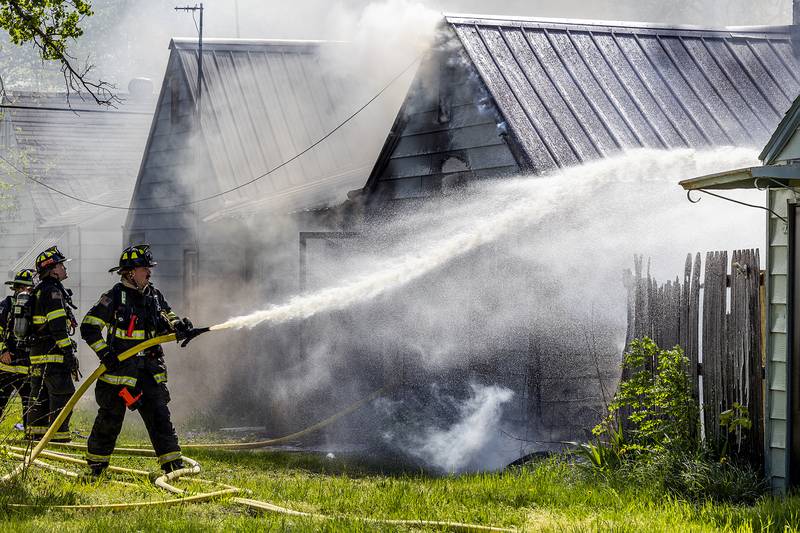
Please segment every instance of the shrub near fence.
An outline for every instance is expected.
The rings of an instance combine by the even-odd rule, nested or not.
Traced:
[[[712,447],[758,465],[763,465],[762,329],[760,296],[761,276],[758,250],[738,250],[733,252],[729,264],[727,252],[707,252],[703,270],[700,253],[687,256],[683,278],[660,284],[650,276],[649,263],[645,272],[642,256],[634,257],[634,271],[625,271],[625,284],[628,290],[628,314],[627,345],[635,338],[651,337],[662,349],[680,345],[689,361],[688,369],[693,399],[701,408],[705,442]],[[658,361],[649,361],[646,367],[655,373]]]

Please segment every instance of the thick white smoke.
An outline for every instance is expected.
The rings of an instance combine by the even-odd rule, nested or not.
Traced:
[[[491,470],[503,466],[507,463],[497,451],[497,440],[503,437],[500,429],[503,406],[511,400],[514,395],[513,391],[498,385],[487,386],[470,383],[471,396],[459,405],[458,420],[446,428],[428,427],[420,433],[412,436],[406,444],[407,450],[410,454],[421,459],[426,463],[449,473],[461,472],[467,470]]]

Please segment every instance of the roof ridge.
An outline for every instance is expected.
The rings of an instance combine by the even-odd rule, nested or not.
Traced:
[[[594,26],[602,28],[619,28],[682,31],[698,31],[732,33],[788,33],[793,25],[729,26],[717,26],[688,25],[631,21],[561,18],[526,16],[489,15],[457,13],[443,13],[443,17],[446,22],[452,24],[470,20],[514,23],[523,23],[557,25]]]
[[[347,44],[347,41],[327,40],[295,39],[272,39],[238,38],[203,38],[203,47],[227,46],[232,47],[275,46],[304,47],[315,47],[323,45],[330,45]],[[174,37],[170,39],[169,49],[180,48],[197,48],[197,38],[183,37]]]

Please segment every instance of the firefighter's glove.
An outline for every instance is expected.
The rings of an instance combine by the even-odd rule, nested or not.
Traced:
[[[112,353],[109,348],[103,348],[98,355],[102,364],[106,367],[106,371],[113,371],[120,367],[121,362],[118,358],[116,354]]]
[[[186,347],[191,340],[203,333],[209,331],[210,327],[205,327],[201,328],[192,328],[188,330],[184,331],[180,331],[176,332],[176,341],[181,343],[181,347]]]
[[[187,333],[193,329],[195,329],[190,319],[185,317],[175,323],[174,328],[177,333]]]

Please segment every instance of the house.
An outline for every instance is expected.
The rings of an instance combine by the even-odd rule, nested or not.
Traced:
[[[424,59],[387,135],[355,127],[344,136],[328,139],[297,159],[293,158],[341,123],[358,106],[338,106],[354,85],[326,66],[321,52],[342,44],[288,41],[210,40],[203,48],[204,77],[202,96],[197,106],[197,50],[193,42],[173,39],[169,61],[125,229],[125,240],[150,242],[158,259],[157,281],[174,302],[185,302],[193,316],[211,306],[216,313],[239,313],[243,307],[293,294],[297,287],[269,287],[273,280],[297,277],[297,232],[321,229],[368,233],[373,217],[398,209],[414,209],[416,202],[458,190],[463,183],[524,173],[537,174],[613,155],[630,148],[698,148],[725,145],[753,146],[764,144],[800,88],[791,26],[723,29],[548,19],[449,15],[442,20],[438,39]],[[604,382],[617,379],[584,359],[572,357],[586,353],[576,334],[569,339],[538,338],[524,317],[493,335],[480,335],[481,310],[464,308],[460,331],[475,336],[451,380],[463,387],[474,375],[493,375],[519,393],[519,424],[539,424],[553,442],[573,438],[597,419]],[[296,422],[295,390],[291,409],[268,409],[268,405],[285,405],[270,380],[294,364],[300,378],[307,378],[302,357],[287,356],[283,348],[294,341],[265,330],[240,354],[241,368],[228,368],[224,378],[196,372],[191,385],[209,392],[225,378],[238,402],[229,409],[254,416],[266,411]],[[311,321],[298,326],[312,332],[297,342],[310,352],[324,335],[341,340],[335,347],[319,342],[337,386],[332,390],[314,390],[304,397],[310,413],[347,391],[361,362],[389,375],[413,375],[424,384],[428,369],[406,369],[400,347],[388,343],[380,355],[367,344],[337,335],[350,324],[369,325],[377,314],[355,309],[351,316],[321,324]],[[503,274],[527,282],[536,278],[524,265],[505,260]],[[423,406],[426,391],[405,392]],[[379,315],[387,331],[397,325],[391,316]],[[453,267],[467,272],[473,265],[468,258]],[[340,207],[345,190],[362,186]],[[354,100],[365,102],[378,91],[372,89]],[[591,391],[584,391],[578,379],[592,382]],[[221,345],[214,350],[231,352],[232,346]]]
[[[167,66],[125,226],[126,242],[150,242],[160,265],[155,276],[174,304],[186,310],[201,307],[188,296],[201,285],[237,287],[255,277],[264,281],[262,286],[279,277],[297,277],[297,230],[316,228],[313,220],[307,225],[296,220],[306,218],[308,208],[321,208],[345,200],[347,191],[364,183],[379,148],[381,136],[397,109],[391,106],[390,115],[375,105],[332,135],[325,137],[372,94],[372,85],[385,80],[357,79],[337,70],[336,63],[347,51],[345,44],[310,41],[206,39],[203,44],[203,92],[197,106],[197,44],[195,40],[172,39]],[[272,259],[283,254],[276,249],[264,250],[264,241],[284,244],[292,255],[291,267]],[[287,213],[297,214],[286,219],[280,218]]]
[[[13,92],[3,97],[0,115],[0,181],[10,184],[3,192],[2,225],[0,232],[0,270],[9,275],[21,268],[33,268],[36,256],[45,248],[56,244],[70,258],[68,286],[74,291],[79,312],[86,312],[113,280],[107,270],[118,262],[122,241],[122,222],[129,203],[152,115],[152,85],[148,80],[136,79],[129,86],[129,94],[120,94],[121,102],[116,108],[96,108],[74,96],[68,102],[64,94]],[[109,209],[103,205],[111,205],[120,209]]]
[[[765,190],[766,220],[767,231],[765,249],[766,260],[765,285],[766,303],[765,362],[765,470],[773,488],[780,492],[800,485],[800,419],[800,384],[796,378],[800,364],[800,307],[800,284],[796,275],[800,236],[797,231],[798,203],[797,191],[800,186],[800,137],[798,130],[800,123],[800,96],[792,104],[766,144],[759,157],[764,166],[733,170],[683,181],[681,185],[687,190],[711,190],[754,189]]]
[[[369,204],[383,210],[397,201],[433,196],[469,180],[523,173],[538,174],[640,147],[663,149],[725,145],[762,146],[800,88],[790,26],[719,29],[635,23],[460,15],[445,15],[438,41],[422,64],[361,194]]]

